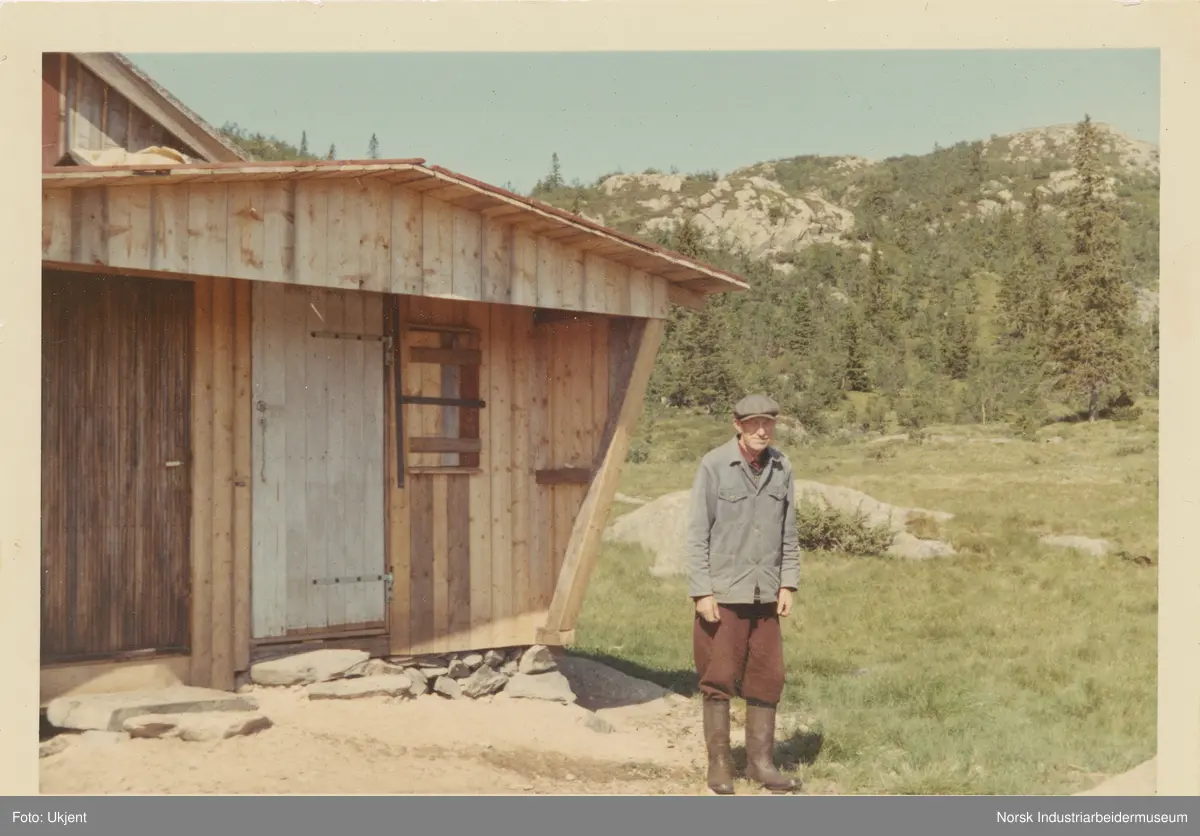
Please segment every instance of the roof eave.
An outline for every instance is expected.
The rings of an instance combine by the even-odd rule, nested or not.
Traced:
[[[299,179],[307,175],[346,176],[394,173],[413,171],[449,184],[462,187],[543,217],[553,223],[571,226],[582,232],[600,237],[666,264],[701,274],[694,279],[677,283],[703,296],[719,293],[749,290],[751,286],[741,277],[679,253],[639,239],[535,199],[526,197],[441,167],[427,164],[423,158],[394,160],[338,161],[289,161],[176,164],[138,164],[123,166],[54,167],[43,170],[43,181],[48,187],[57,182],[66,187],[102,185],[106,178],[146,177],[147,181],[201,177],[206,173],[229,179]],[[702,288],[690,283],[703,280]]]

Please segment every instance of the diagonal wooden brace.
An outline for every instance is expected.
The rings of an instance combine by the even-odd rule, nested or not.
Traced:
[[[575,520],[546,620],[538,634],[538,642],[549,645],[561,645],[570,642],[582,604],[633,432],[641,415],[647,386],[667,324],[661,318],[634,321],[626,363],[622,363],[610,404],[610,420],[602,448],[603,453],[583,503]]]

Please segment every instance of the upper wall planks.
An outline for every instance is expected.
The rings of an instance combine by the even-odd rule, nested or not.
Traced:
[[[668,280],[577,248],[408,188],[368,179],[310,180],[44,189],[43,196],[43,259],[49,262],[170,273],[218,276],[645,318],[666,318],[671,303]]]
[[[70,54],[48,54],[43,67],[43,79],[61,98],[53,128],[48,123],[44,125],[43,143],[47,150],[46,165],[53,165],[68,149],[99,150],[116,147],[135,151],[157,145],[168,145],[194,158],[203,158],[202,154],[185,143],[98,77]]]

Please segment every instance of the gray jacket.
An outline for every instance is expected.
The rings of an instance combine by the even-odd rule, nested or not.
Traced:
[[[796,524],[795,482],[789,458],[773,447],[769,448],[769,458],[756,485],[736,437],[705,455],[696,474],[691,494],[685,544],[689,573],[689,595],[694,598],[711,595],[721,604],[754,603],[757,594],[761,602],[775,602],[781,587],[795,590],[799,584],[799,551]]]

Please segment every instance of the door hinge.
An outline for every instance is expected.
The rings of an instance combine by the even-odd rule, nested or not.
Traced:
[[[390,571],[383,576],[385,587],[385,601],[389,602],[393,599],[394,585],[394,575]]]
[[[349,576],[322,578],[311,579],[312,585],[337,585],[346,584],[387,582],[391,575],[366,575],[362,576]]]

